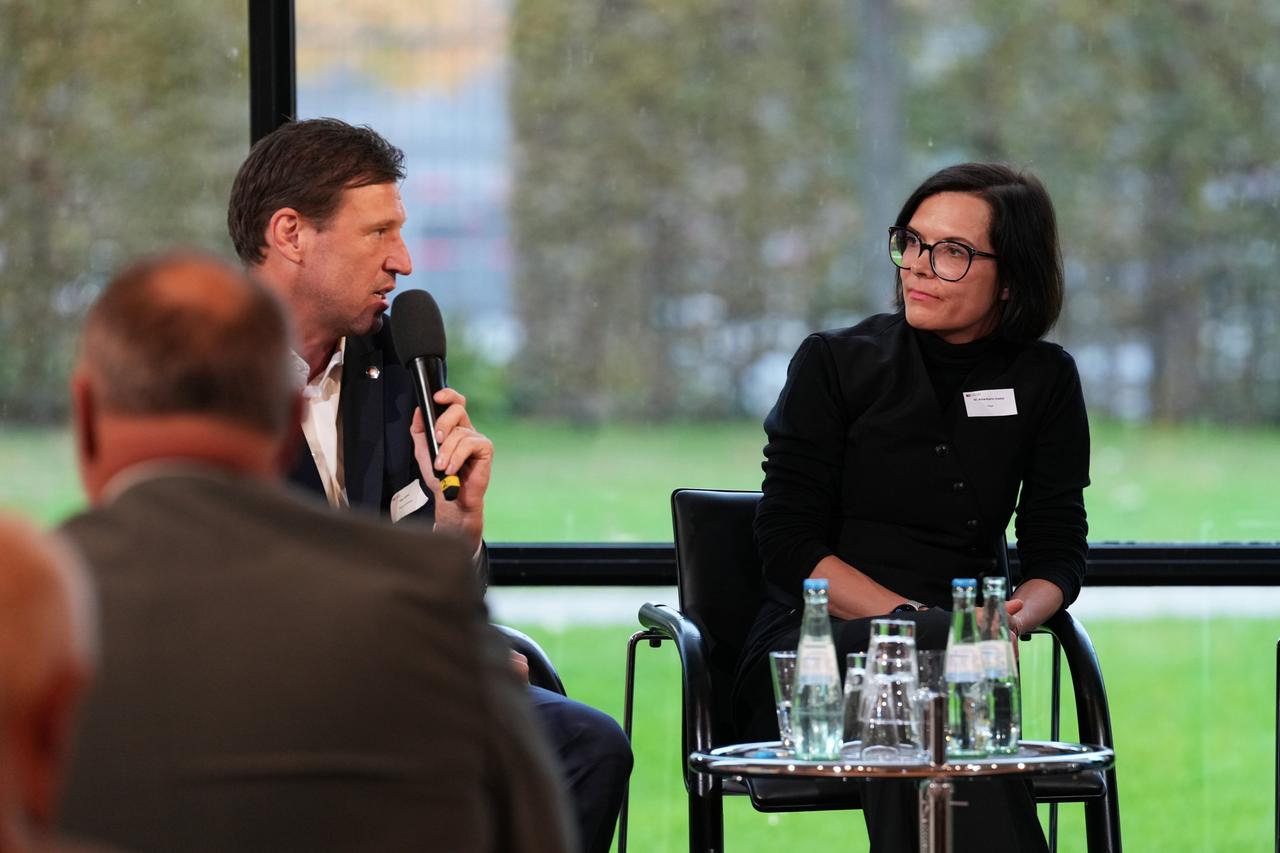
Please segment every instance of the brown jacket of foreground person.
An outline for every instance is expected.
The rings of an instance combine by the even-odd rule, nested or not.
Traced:
[[[73,388],[80,465],[93,508],[65,524],[65,532],[84,552],[99,589],[102,618],[102,676],[89,698],[63,804],[62,823],[71,830],[142,851],[522,851],[554,853],[574,849],[559,781],[508,662],[507,647],[488,624],[465,544],[417,529],[397,529],[359,513],[335,514],[283,490],[276,482],[281,460],[291,459],[298,397],[292,387],[285,320],[275,299],[227,265],[187,254],[147,261],[113,280],[89,316]]]

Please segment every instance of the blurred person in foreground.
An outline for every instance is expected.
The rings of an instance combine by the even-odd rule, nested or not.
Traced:
[[[0,853],[87,853],[92,849],[52,835],[58,783],[72,743],[71,733],[74,714],[94,668],[94,637],[91,593],[82,569],[69,549],[15,517],[0,514]]]
[[[1084,489],[1088,484],[1089,430],[1080,381],[1073,359],[1060,346],[1041,340],[1057,319],[1063,301],[1063,278],[1054,205],[1036,177],[995,164],[967,163],[943,169],[926,180],[906,201],[887,237],[899,311],[873,316],[853,327],[811,334],[796,352],[777,403],[766,419],[765,478],[754,530],[765,569],[765,594],[739,665],[735,704],[738,733],[747,739],[777,736],[766,652],[797,647],[802,610],[801,583],[808,577],[828,579],[833,633],[842,669],[846,653],[867,649],[870,618],[889,615],[915,621],[919,648],[946,647],[952,578],[995,574],[1002,535],[1015,511],[1022,579],[1007,604],[1015,641],[1075,599],[1083,581],[1087,555]],[[1045,850],[1028,785],[1016,780],[958,783],[955,839],[959,851]],[[915,850],[915,795],[911,784],[865,784],[866,817],[874,851]]]
[[[325,495],[332,507],[361,506],[381,512],[393,522],[420,521],[461,532],[485,572],[487,565],[483,548],[484,503],[494,451],[493,444],[473,427],[462,395],[450,387],[435,393],[435,402],[446,408],[436,422],[440,449],[433,468],[408,373],[397,357],[385,316],[398,276],[411,274],[412,261],[404,239],[405,213],[398,186],[405,176],[402,152],[373,130],[330,118],[287,123],[257,142],[235,177],[228,208],[228,228],[238,255],[252,273],[274,291],[286,305],[299,337],[294,360],[304,389],[303,428],[305,439],[288,474],[294,483]],[[586,853],[608,853],[632,764],[629,741],[611,716],[552,691],[530,685],[527,695],[556,753],[568,786]],[[455,501],[442,501],[438,477],[442,472],[461,475],[461,489]]]
[[[60,819],[69,830],[143,851],[531,851],[551,853],[576,849],[552,758],[538,736],[502,640],[487,622],[467,543],[417,527],[390,529],[372,514],[334,514],[276,482],[293,449],[299,398],[294,389],[287,320],[275,297],[229,264],[189,252],[141,261],[116,276],[89,313],[72,382],[74,425],[81,474],[92,507],[62,528],[84,555],[100,592],[102,675],[87,699]]]

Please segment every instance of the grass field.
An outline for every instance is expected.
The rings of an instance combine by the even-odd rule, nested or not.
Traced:
[[[1099,620],[1089,623],[1108,683],[1118,748],[1121,813],[1126,846],[1131,851],[1240,851],[1269,849],[1274,823],[1274,655],[1280,619],[1164,619],[1149,621]],[[497,446],[494,483],[486,512],[490,541],[670,541],[668,495],[673,487],[757,488],[762,434],[757,423],[613,427],[589,432],[548,424],[509,422],[485,427]],[[1093,428],[1093,485],[1087,492],[1092,540],[1280,540],[1274,471],[1280,470],[1280,432],[1197,427],[1138,428],[1102,423]],[[638,706],[631,848],[637,851],[678,851],[685,842],[685,802],[679,767],[679,687],[674,649],[640,650],[639,681],[644,697]],[[67,433],[4,428],[0,436],[0,503],[51,525],[82,505]],[[624,644],[635,625],[526,629],[548,648],[572,695],[621,717]],[[803,849],[863,850],[866,840],[860,816],[845,814],[760,816],[739,800],[727,806],[727,848],[736,852],[789,849],[803,838]],[[1028,736],[1047,737],[1046,656],[1033,649],[1026,657]],[[1065,806],[1062,851],[1082,850],[1079,806]]]
[[[595,430],[569,428],[558,424],[510,421],[484,426],[496,446],[494,476],[485,511],[489,541],[670,541],[669,494],[676,487],[758,489],[763,432],[757,423],[617,425]],[[1093,426],[1092,485],[1086,492],[1092,541],[1280,541],[1280,514],[1277,510],[1275,472],[1280,470],[1280,430],[1241,430],[1212,427],[1140,427],[1101,422]],[[10,428],[0,423],[0,506],[10,506],[47,523],[56,522],[82,504],[70,440],[65,431]]]

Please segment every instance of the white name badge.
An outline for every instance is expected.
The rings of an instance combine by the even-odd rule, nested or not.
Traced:
[[[423,489],[420,482],[416,479],[393,495],[390,504],[390,516],[393,524],[428,503],[430,499],[428,495]]]
[[[1017,411],[1014,388],[1006,388],[963,392],[967,415],[971,417],[995,417],[1016,415]]]

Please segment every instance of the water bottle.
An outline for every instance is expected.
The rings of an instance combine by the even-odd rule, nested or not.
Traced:
[[[981,757],[989,752],[990,731],[988,694],[983,676],[979,632],[975,607],[976,580],[962,577],[952,581],[953,599],[952,623],[947,647],[946,672],[948,707],[947,756],[956,758]]]
[[[811,578],[804,581],[804,611],[797,656],[796,679],[793,694],[793,736],[797,756],[808,760],[839,759],[842,744],[843,726],[842,691],[828,615],[828,580]]]
[[[997,754],[1017,753],[1021,730],[1020,688],[1005,604],[1006,596],[1006,580],[1001,577],[986,577],[984,581],[984,594],[983,617],[980,621],[982,639],[980,644],[983,673],[988,685],[991,730],[990,751]]]

